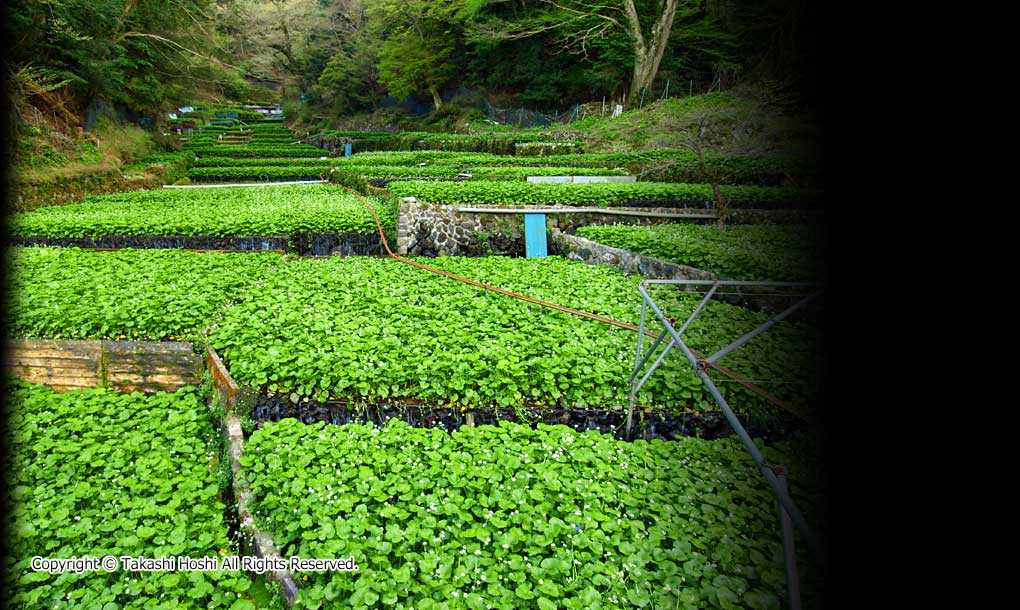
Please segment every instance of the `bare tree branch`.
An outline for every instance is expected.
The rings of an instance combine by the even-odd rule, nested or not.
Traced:
[[[586,17],[594,17],[606,20],[618,26],[623,27],[621,23],[616,19],[607,15],[604,15],[599,12],[587,11],[578,10],[561,4],[554,0],[542,0],[544,3],[549,4],[565,11],[570,12]],[[596,10],[601,10],[605,8],[613,8],[611,7],[597,7],[585,4],[582,2],[577,2],[577,4]],[[625,0],[625,2],[632,4],[632,0]],[[614,7],[612,10],[620,10]]]
[[[123,34],[119,37],[120,39],[132,37],[139,37],[153,39],[165,43],[186,53],[216,64],[220,66],[243,72],[244,70],[236,66],[228,64],[217,59],[197,52],[188,48],[173,40],[153,34],[147,33],[130,31]]]
[[[475,30],[495,40],[517,40],[530,37],[553,30],[559,29],[567,24],[582,20],[586,16],[582,15],[573,17],[568,20],[555,23],[541,27],[513,32],[498,29],[494,26],[487,27],[483,26],[477,26]]]

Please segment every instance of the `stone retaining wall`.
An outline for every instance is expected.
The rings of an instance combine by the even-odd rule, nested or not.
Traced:
[[[397,233],[397,254],[414,256],[439,256],[456,255],[479,256],[497,254],[502,255],[521,256],[525,254],[523,215],[501,212],[462,212],[462,206],[428,205],[406,198],[400,203]],[[685,215],[677,210],[658,208],[629,208],[628,211],[671,214],[670,218],[615,215],[597,211],[580,211],[562,214],[546,214],[548,228],[571,233],[579,226],[620,223],[633,224],[658,224],[678,221],[674,216]],[[693,218],[685,222],[713,222],[710,220]],[[697,215],[704,211],[692,210]]]
[[[562,206],[551,206],[547,208],[521,207],[428,205],[409,197],[400,202],[397,233],[397,253],[406,256],[437,256],[458,255],[465,256],[501,255],[524,256],[525,250],[522,214],[508,213],[504,210],[567,210],[567,213],[545,213],[549,229],[572,235],[580,225],[630,224],[645,225],[684,222],[705,224],[715,222],[710,210],[663,208],[630,208],[615,210],[624,214],[616,214],[598,209],[580,209]],[[799,211],[734,210],[730,222],[757,224],[799,222],[809,221],[813,216]],[[643,212],[658,216],[638,216],[629,214]],[[492,208],[492,212],[478,211]]]
[[[412,201],[404,200],[400,203],[397,234],[397,253],[406,256],[438,256],[457,255],[478,256],[496,254],[524,256],[523,218],[519,215],[459,213],[454,206],[425,205]]]
[[[568,234],[553,228],[550,241],[550,253],[591,264],[605,264],[615,266],[627,274],[639,274],[647,278],[667,279],[715,280],[719,278],[716,274],[691,267],[668,262],[601,244],[579,236]]]

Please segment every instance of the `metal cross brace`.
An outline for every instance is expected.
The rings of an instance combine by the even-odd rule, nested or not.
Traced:
[[[713,363],[740,347],[818,296],[820,290],[802,298],[795,304],[720,350],[708,358],[697,358],[680,337],[702,311],[720,286],[797,287],[802,288],[814,286],[806,283],[692,280],[645,280],[637,287],[642,296],[642,307],[635,365],[628,382],[631,386],[627,428],[629,437],[636,395],[640,389],[674,347],[679,348],[721,408],[726,418],[752,457],[775,494],[780,505],[803,536],[814,556],[820,560],[822,556],[816,539],[802,514],[773,470],[772,465],[768,464],[707,372],[708,364]],[[673,320],[667,317],[645,288],[655,284],[690,285],[708,285],[712,287],[678,331],[675,327]],[[647,352],[643,351],[643,341],[647,311],[650,307],[664,328]],[[638,375],[650,357],[668,335],[672,339],[646,373],[635,383]]]

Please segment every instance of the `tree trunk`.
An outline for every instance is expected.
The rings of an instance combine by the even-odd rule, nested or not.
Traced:
[[[432,95],[435,107],[435,110],[439,110],[442,105],[442,100],[440,94],[435,86],[430,86],[429,90]]]
[[[635,62],[629,96],[630,105],[634,106],[639,105],[642,99],[642,91],[651,86],[658,68],[659,61],[661,60],[661,55],[656,59],[652,58],[646,50],[641,50],[634,48]],[[649,93],[646,90],[645,97],[649,97]]]
[[[628,103],[632,107],[640,102],[642,91],[651,85],[656,75],[669,39],[679,0],[665,0],[662,12],[657,18],[647,38],[642,30],[634,0],[624,0],[624,10],[626,15],[635,58],[633,75]]]

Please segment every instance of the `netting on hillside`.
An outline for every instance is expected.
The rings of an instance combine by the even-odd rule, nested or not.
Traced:
[[[486,116],[491,120],[499,124],[513,125],[519,127],[549,126],[554,123],[568,123],[578,119],[579,105],[575,104],[565,111],[549,113],[522,108],[512,108],[502,109],[494,107],[487,99],[483,98]]]

